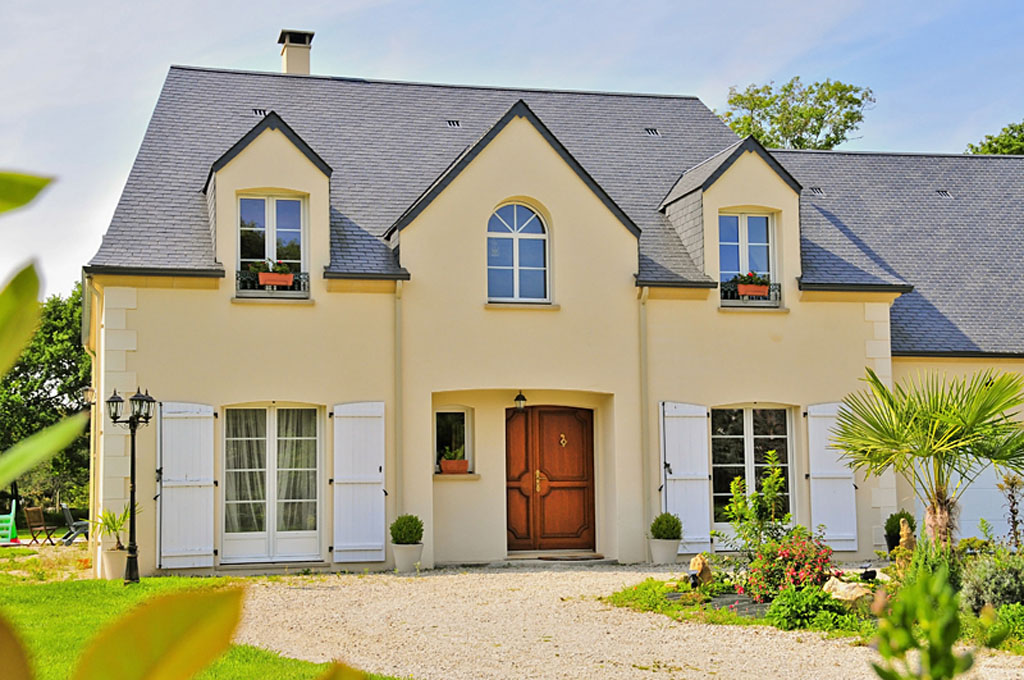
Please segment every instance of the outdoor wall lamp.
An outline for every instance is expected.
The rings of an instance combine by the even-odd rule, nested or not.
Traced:
[[[527,399],[520,390],[514,400],[516,410],[524,410]]]
[[[147,390],[144,395],[139,387],[136,393],[129,398],[129,415],[124,418],[124,399],[114,390],[112,394],[106,401],[108,415],[113,423],[127,427],[130,431],[130,487],[129,510],[129,535],[128,552],[124,579],[126,583],[139,583],[136,534],[136,433],[140,424],[144,425],[149,423],[152,417],[156,400],[149,395]]]
[[[91,408],[95,403],[95,389],[91,386],[86,386],[81,389],[81,398],[85,407]]]

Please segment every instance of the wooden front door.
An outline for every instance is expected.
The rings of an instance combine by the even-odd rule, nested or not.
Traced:
[[[506,469],[508,550],[524,550],[595,549],[593,430],[593,414],[591,410],[549,406],[537,406],[521,410],[508,409],[506,413]]]

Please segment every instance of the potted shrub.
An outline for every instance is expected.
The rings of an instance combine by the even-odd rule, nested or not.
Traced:
[[[275,262],[267,260],[256,263],[250,264],[249,267],[250,272],[257,273],[260,286],[277,286],[292,287],[294,280],[294,276],[291,272],[289,265],[279,261]]]
[[[675,515],[664,512],[655,517],[650,527],[650,536],[649,540],[653,564],[675,564],[682,535],[682,525],[680,519]]]
[[[914,516],[909,512],[905,510],[900,510],[890,515],[887,519],[884,526],[887,549],[890,553],[899,545],[900,539],[900,519],[906,519],[912,532],[916,531],[916,524]]]
[[[129,510],[127,504],[119,515],[106,508],[101,513],[99,519],[93,522],[98,537],[109,536],[114,538],[116,544],[112,547],[107,547],[103,549],[101,558],[102,572],[101,576],[106,579],[115,580],[124,578],[127,556],[127,552],[120,538],[120,532],[124,531],[129,518]]]
[[[465,445],[452,449],[445,447],[440,462],[441,472],[445,474],[466,474],[468,471],[468,461],[465,457]]]
[[[396,518],[390,527],[392,546],[396,570],[400,573],[412,572],[420,562],[423,548],[422,540],[423,532],[423,523],[416,515],[406,514]]]
[[[756,296],[765,297],[769,295],[770,280],[766,277],[749,271],[747,274],[734,276],[731,282],[737,284],[737,293],[742,296]]]

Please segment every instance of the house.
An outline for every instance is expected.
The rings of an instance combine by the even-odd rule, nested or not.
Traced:
[[[824,528],[840,559],[862,559],[884,544],[882,522],[899,507],[914,508],[912,490],[891,475],[867,480],[842,465],[828,443],[837,408],[870,368],[888,380],[933,370],[959,374],[986,367],[1017,371],[1024,363],[1024,303],[1008,281],[1024,253],[1024,158],[925,154],[780,151],[738,137],[694,97],[431,85],[308,75],[312,33],[283,31],[284,74],[172,66],[102,246],[85,268],[85,330],[98,395],[132,394],[140,384],[160,402],[154,424],[138,430],[139,545],[142,572],[276,569],[291,565],[380,570],[392,564],[385,528],[400,513],[414,513],[425,521],[423,565],[486,562],[544,551],[591,551],[626,563],[647,559],[646,528],[664,507],[684,521],[683,554],[719,548],[712,539],[735,475],[753,482],[771,448],[782,457],[794,521]],[[128,435],[94,408],[92,511],[123,508],[128,499]],[[961,517],[966,534],[981,515],[995,521],[1003,515],[991,477],[976,484]],[[467,474],[438,474],[439,455],[461,447],[470,463]],[[768,291],[744,295],[731,279],[752,270],[771,280]],[[262,284],[255,269],[268,258],[287,270],[284,282]]]

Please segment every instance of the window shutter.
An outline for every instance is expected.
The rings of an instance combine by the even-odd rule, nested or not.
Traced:
[[[839,452],[831,445],[832,431],[835,427],[840,403],[826,403],[807,406],[807,417],[809,453],[810,505],[812,529],[824,524],[826,543],[836,551],[856,551],[858,547],[857,536],[857,512],[853,471],[839,456]]]
[[[334,410],[334,532],[333,550],[335,562],[377,562],[385,560],[386,529],[384,475],[385,457],[385,410],[383,402],[362,402],[335,405]]]
[[[663,474],[662,509],[678,516],[683,523],[683,539],[679,551],[681,555],[711,550],[710,523],[711,492],[709,460],[708,410],[705,406],[681,403],[663,402],[661,406],[662,412],[662,470]]]
[[[159,569],[210,567],[214,566],[214,411],[212,406],[188,403],[164,402],[159,404],[158,433],[158,521]]]

